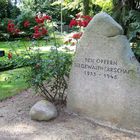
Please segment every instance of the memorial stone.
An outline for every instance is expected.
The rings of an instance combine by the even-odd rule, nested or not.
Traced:
[[[136,131],[140,131],[140,64],[136,59],[130,47],[130,44],[127,38],[123,34],[123,29],[112,17],[107,14],[102,12],[96,15],[89,24],[84,33],[82,37],[77,45],[77,50],[70,75],[70,79],[68,93],[68,97],[67,106],[68,110],[79,114],[86,117],[91,118],[99,122],[119,128],[123,128],[129,130]]]

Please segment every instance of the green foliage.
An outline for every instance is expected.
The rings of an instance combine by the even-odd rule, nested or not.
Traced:
[[[78,1],[72,1],[74,2],[66,3],[68,2],[63,2],[62,5],[63,19],[64,24],[67,24],[68,25],[71,19],[71,17],[75,16],[76,14],[80,12],[81,6],[82,6],[80,2],[79,4]],[[58,21],[58,24],[60,24],[61,16],[61,2],[59,1],[60,2],[55,2],[51,4],[52,9],[54,9],[53,14],[52,12],[52,17]]]
[[[8,58],[2,61],[3,63],[0,62],[0,67],[8,66],[13,65],[15,69],[16,68],[19,67],[28,66],[28,68],[25,67],[26,74],[23,75],[31,86],[35,87],[36,91],[37,91],[47,99],[52,102],[58,101],[62,103],[66,103],[66,93],[65,91],[67,87],[67,85],[69,74],[70,69],[72,61],[72,55],[67,52],[62,52],[58,51],[59,43],[59,42],[62,43],[57,39],[56,39],[51,42],[50,43],[54,45],[49,52],[44,52],[40,49],[42,45],[48,47],[44,43],[46,42],[37,41],[33,40],[35,41],[29,43],[21,41],[14,42],[10,42],[6,45],[10,46],[11,51],[13,55],[12,59],[8,60]],[[6,54],[6,58],[7,56],[8,49],[5,50],[7,50]]]
[[[38,12],[45,13],[48,15],[52,16],[53,20],[58,22],[58,26],[60,23],[59,24],[61,17],[61,1],[51,2],[52,1],[40,0],[42,1],[36,0],[37,1],[33,0],[23,0],[20,5],[20,7],[21,11],[25,13],[27,11],[32,11],[32,12],[34,15],[38,13]],[[75,15],[76,14],[80,11],[80,7],[82,6],[80,2],[79,4],[79,0],[77,0],[73,2],[63,2],[62,6],[63,14],[63,21],[67,24],[69,24],[70,18],[71,15]]]
[[[35,5],[34,0],[23,0],[22,2],[21,0],[20,7],[21,11],[24,12],[27,10],[28,11],[35,10],[34,7]]]
[[[67,1],[65,0],[64,4],[63,4],[65,8],[69,12],[69,16],[73,15],[74,16],[78,13],[80,12],[84,14],[94,15],[100,12],[101,11],[108,12],[106,13],[112,14],[113,5],[112,0],[88,0],[89,1],[85,0],[81,0],[69,1],[69,0]]]
[[[27,11],[23,11],[15,20],[16,24],[17,24],[19,29],[22,31],[25,31],[23,32],[27,35],[25,36],[29,36],[33,33],[32,29],[36,24],[35,17],[35,13],[29,10],[25,10]],[[29,21],[30,23],[30,28],[26,28],[24,27],[24,23],[25,21]]]
[[[7,18],[3,18],[5,19],[1,20],[0,29],[0,33],[5,32],[6,32],[6,31],[8,20]]]
[[[20,10],[19,9],[17,6],[13,6],[10,0],[0,0],[0,19],[7,18],[14,18],[20,14]]]
[[[139,17],[140,13],[140,12],[133,10],[132,9],[129,13],[128,17],[126,18],[126,22],[130,23],[129,24],[127,30],[127,35],[129,38],[129,39],[132,43],[132,48],[135,54],[139,61],[140,61],[140,15]]]
[[[19,8],[16,6],[12,6],[11,10],[10,8],[10,14],[11,12],[10,17],[10,18],[15,19],[19,14],[20,16],[20,12],[21,13]]]
[[[72,55],[66,52],[62,52],[58,51],[58,47],[57,45],[51,48],[51,51],[47,53],[42,53],[42,51],[38,48],[40,45],[40,43],[35,41],[32,45],[36,45],[34,47],[28,46],[27,46],[26,50],[22,52],[22,55],[15,55],[11,61],[11,64],[14,60],[16,65],[15,67],[25,65],[23,66],[27,65],[28,67],[28,69],[25,77],[26,77],[28,82],[31,86],[35,87],[36,91],[40,92],[41,96],[42,95],[48,100],[52,102],[57,102],[57,101],[61,103],[66,103],[66,95],[65,91],[67,88],[67,82],[72,61]],[[31,49],[28,48],[33,48]]]
[[[6,10],[8,5],[8,1],[6,0],[0,0],[0,18],[6,17],[7,15],[7,11]]]
[[[93,6],[92,10],[93,8],[93,14],[95,14],[101,11],[107,12],[108,14],[112,14],[113,5],[112,0],[92,0]]]
[[[129,10],[129,14],[125,17],[125,24],[128,24],[127,31],[127,35],[130,39],[131,40],[134,35],[134,33],[136,37],[136,33],[139,32],[140,32],[140,12],[135,10],[131,10],[130,12]]]
[[[68,7],[66,8],[72,11],[76,10],[77,8],[78,11],[82,11],[83,6],[82,1],[83,0],[77,0],[73,1],[66,1],[63,3],[65,7]]]
[[[52,48],[51,52],[46,55],[43,58],[39,51],[35,55],[31,57],[30,62],[31,65],[30,70],[28,77],[29,78],[28,82],[33,86],[35,86],[36,89],[41,92],[42,95],[48,100],[52,102],[58,101],[62,103],[66,103],[66,95],[65,91],[67,88],[67,80],[69,76],[70,67],[72,62],[72,55],[67,53],[61,52],[58,51],[56,47],[54,48]]]
[[[44,12],[46,8],[47,9],[50,5],[50,2],[47,0],[48,1],[44,0],[23,0],[22,2],[21,0],[20,7],[21,11],[23,12],[28,11],[32,11],[37,13],[38,12]]]
[[[139,37],[140,31],[140,13],[139,8],[140,10],[139,4],[140,6],[140,1],[138,0],[131,0],[133,1],[126,0],[125,2],[121,1],[121,2],[117,0],[113,0],[114,8],[114,13],[113,15],[116,20],[121,24],[124,30],[125,36],[126,34],[132,44],[132,48],[136,56],[136,57],[140,58],[140,35]]]

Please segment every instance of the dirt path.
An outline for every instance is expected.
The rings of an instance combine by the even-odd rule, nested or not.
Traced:
[[[129,135],[131,134],[124,133],[105,127],[100,126],[94,123],[78,117],[78,116],[69,115],[63,111],[61,111],[58,118],[52,121],[48,122],[40,122],[32,121],[29,116],[29,112],[30,108],[34,103],[40,99],[41,98],[36,96],[29,90],[28,90],[10,99],[8,99],[2,102],[0,102],[0,140],[140,140],[140,138],[135,137],[134,135]]]

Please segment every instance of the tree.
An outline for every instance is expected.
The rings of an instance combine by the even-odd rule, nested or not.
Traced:
[[[90,1],[91,0],[83,0],[83,14],[85,15],[89,15],[90,9],[90,5],[89,7]]]
[[[136,57],[139,61],[140,63],[140,0],[113,0],[114,8],[114,17],[122,26],[124,30],[125,36],[126,34],[132,44],[132,49],[134,52],[136,56]]]
[[[8,1],[6,0],[0,0],[0,18],[3,18],[7,16],[7,11],[6,8],[7,10]]]
[[[128,33],[126,32],[130,29],[128,29],[130,24],[134,22],[137,22],[139,25],[140,27],[140,22],[139,24],[140,18],[140,0],[113,0],[114,10],[113,8],[114,13],[113,16],[123,27],[126,35]]]
[[[8,1],[7,8],[7,17],[10,18],[11,16],[11,12],[10,11],[12,7],[11,0],[6,0]]]

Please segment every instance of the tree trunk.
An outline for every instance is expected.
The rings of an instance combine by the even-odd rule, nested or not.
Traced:
[[[7,9],[7,17],[10,18],[11,16],[10,10],[11,6],[11,2],[12,1],[8,0]]]
[[[90,9],[90,5],[89,7],[90,0],[83,0],[83,14],[85,15],[89,15]]]

